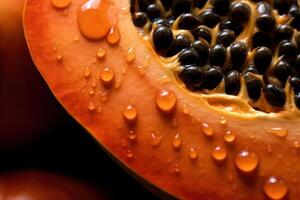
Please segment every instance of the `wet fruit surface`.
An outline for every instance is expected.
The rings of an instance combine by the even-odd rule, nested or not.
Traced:
[[[300,168],[298,148],[299,112],[296,105],[299,100],[299,84],[297,80],[298,72],[294,67],[297,62],[296,46],[298,52],[297,30],[289,23],[291,18],[286,10],[277,5],[275,1],[271,3],[272,13],[265,4],[258,8],[258,1],[194,1],[190,0],[166,1],[128,1],[106,0],[107,7],[100,8],[102,14],[107,14],[107,21],[103,22],[109,31],[100,37],[92,39],[79,29],[78,19],[82,5],[93,1],[73,0],[68,16],[62,15],[62,10],[51,7],[46,3],[40,3],[41,9],[37,9],[36,0],[30,0],[27,6],[25,18],[25,27],[31,52],[39,69],[64,107],[115,157],[140,179],[143,183],[149,182],[164,191],[180,199],[246,199],[255,199],[287,197],[294,199],[299,195],[298,184]],[[279,181],[279,194],[272,192],[266,179],[275,176]],[[55,43],[63,58],[57,60],[57,52],[52,52]],[[55,26],[47,26],[44,19],[56,21]],[[111,40],[110,33],[118,33],[118,40]],[[62,32],[67,23],[69,30]],[[103,51],[98,54],[100,48],[106,52],[103,57]],[[273,17],[277,24],[271,25]]]

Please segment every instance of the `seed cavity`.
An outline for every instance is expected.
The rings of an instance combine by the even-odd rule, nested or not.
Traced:
[[[265,1],[195,0],[137,0],[133,2],[131,7],[133,23],[148,39],[163,62],[177,61],[173,74],[181,85],[192,92],[212,96],[221,94],[225,96],[235,96],[239,100],[250,106],[253,110],[268,113],[290,109],[289,96],[293,95],[295,107],[300,108],[300,82],[294,81],[300,78],[300,72],[297,66],[300,66],[300,33],[300,15],[298,4],[291,1]],[[288,90],[290,85],[293,90]]]

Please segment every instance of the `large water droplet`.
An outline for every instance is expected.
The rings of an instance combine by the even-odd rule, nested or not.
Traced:
[[[51,0],[52,6],[56,8],[57,9],[65,9],[69,7],[71,5],[72,1],[73,0]]]
[[[126,107],[123,113],[124,118],[129,122],[133,122],[136,121],[138,114],[138,112],[135,106],[131,105],[130,105],[126,106]]]
[[[104,0],[88,0],[87,2],[82,5],[80,11],[79,9],[78,18],[78,22],[79,28],[83,36],[89,39],[95,40],[104,38],[107,34],[111,27],[111,23],[108,16],[108,8],[109,6],[108,1]]]
[[[227,157],[227,152],[225,148],[218,146],[214,148],[212,152],[212,156],[215,160],[221,162],[219,161],[224,161]]]
[[[288,188],[286,184],[280,179],[274,176],[270,176],[265,182],[263,186],[264,191],[265,193],[270,199],[275,200],[283,199],[287,194],[288,192]]]
[[[172,91],[164,90],[160,90],[156,98],[156,104],[159,109],[164,112],[171,112],[175,107],[177,100],[177,99],[175,95]]]
[[[242,150],[236,155],[235,160],[235,164],[238,169],[242,172],[246,173],[250,173],[254,171],[257,167],[259,162],[259,160],[255,153],[251,152],[247,150]]]

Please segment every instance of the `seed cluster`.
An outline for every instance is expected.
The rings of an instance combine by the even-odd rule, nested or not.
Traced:
[[[295,104],[300,108],[300,33],[300,10],[296,0],[275,0],[271,1],[247,0],[236,1],[231,0],[131,0],[133,22],[136,27],[142,28],[151,36],[153,47],[161,57],[177,57],[181,67],[178,76],[187,87],[193,91],[208,91],[216,89],[223,81],[225,85],[224,93],[231,95],[238,95],[242,84],[246,84],[248,96],[253,102],[258,101],[263,95],[270,105],[276,107],[283,107],[286,103],[288,94],[285,89],[287,83],[293,87]]]

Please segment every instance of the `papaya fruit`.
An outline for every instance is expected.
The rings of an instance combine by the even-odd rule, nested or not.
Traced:
[[[25,145],[37,138],[44,133],[49,132],[51,128],[56,127],[63,124],[64,119],[68,117],[59,106],[56,100],[51,93],[44,81],[40,76],[31,59],[26,43],[23,30],[22,21],[23,9],[25,2],[24,0],[13,0],[11,1],[3,1],[0,5],[0,35],[1,39],[0,44],[0,77],[0,108],[1,112],[0,119],[0,149],[3,150],[11,149],[19,145]]]
[[[153,0],[87,0],[49,1],[27,0],[24,19],[27,42],[34,62],[56,97],[64,107],[113,157],[141,180],[148,183],[178,199],[224,200],[229,199],[297,199],[300,193],[299,127],[299,54],[299,8],[297,2],[292,0],[284,1],[230,1],[212,0],[208,1],[176,0],[165,1]]]
[[[103,191],[95,186],[78,180],[74,178],[69,177],[58,174],[48,172],[32,170],[25,170],[21,171],[18,171],[1,174],[0,189],[0,193],[1,199],[6,200],[28,199],[33,200],[50,200],[54,199],[59,200],[66,200],[70,199],[79,200],[85,199],[96,200],[105,200],[112,199],[109,194]]]

